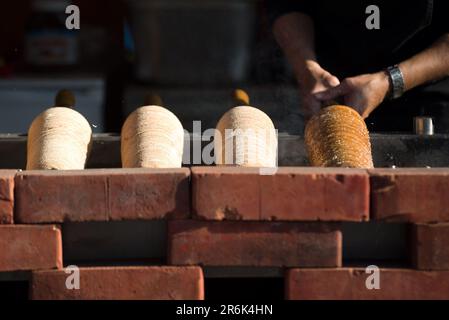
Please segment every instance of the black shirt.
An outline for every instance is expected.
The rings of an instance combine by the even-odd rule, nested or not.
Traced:
[[[273,21],[281,15],[296,11],[306,13],[313,19],[315,27],[315,37],[317,55],[321,66],[341,79],[365,73],[376,72],[398,63],[429,47],[432,43],[444,34],[449,32],[449,0],[415,0],[411,1],[399,0],[347,0],[343,1],[319,0],[268,0],[268,7]],[[409,92],[402,98],[388,104],[394,108],[380,107],[373,113],[387,116],[393,119],[395,111],[400,118],[405,110],[395,110],[406,104],[410,117],[427,112],[423,106],[435,104],[432,100],[439,99],[437,104],[446,103],[449,108],[449,81],[445,79],[439,83],[425,85]],[[379,7],[380,13],[380,29],[368,30],[365,23],[370,14],[365,12],[368,5],[375,5]],[[410,130],[412,122],[409,118],[402,127],[393,121],[393,126],[378,125],[379,131],[398,129]]]
[[[315,24],[317,54],[328,70],[342,77],[377,71],[389,65],[399,62],[428,47],[438,38],[445,33],[449,32],[449,0],[415,0],[411,1],[397,0],[360,0],[356,1],[316,0],[270,0],[269,6],[273,21],[281,15],[295,11],[303,12],[311,16]],[[380,13],[380,30],[368,30],[364,24],[369,15],[365,11],[369,5],[375,5],[379,7]]]

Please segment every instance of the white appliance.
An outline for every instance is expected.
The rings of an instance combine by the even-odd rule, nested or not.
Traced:
[[[104,132],[104,116],[105,84],[104,78],[91,76],[87,77],[39,77],[31,76],[29,77],[17,77],[6,79],[0,79],[0,133],[26,133],[31,123],[35,117],[47,108],[54,106],[54,99],[57,92],[62,89],[67,89],[72,91],[76,98],[75,110],[81,113],[89,122],[92,126],[93,132]]]

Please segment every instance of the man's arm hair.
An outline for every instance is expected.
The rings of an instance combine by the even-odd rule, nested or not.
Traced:
[[[447,33],[442,36],[433,44],[428,48],[408,59],[400,63],[399,66],[404,76],[405,88],[406,91],[423,84],[441,79],[449,76],[449,33]]]

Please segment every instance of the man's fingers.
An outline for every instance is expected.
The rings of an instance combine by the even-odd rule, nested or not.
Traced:
[[[324,80],[325,84],[330,87],[335,87],[341,84],[338,78],[330,74],[329,74],[325,76],[323,80]]]
[[[364,120],[368,117],[369,113],[367,109],[367,108],[363,106],[366,105],[367,102],[359,97],[355,96],[348,96],[344,98],[345,105],[346,105],[352,108],[358,112]]]
[[[321,101],[332,100],[342,95],[343,95],[343,90],[342,85],[338,85],[338,86],[330,88],[324,91],[316,93],[314,95],[315,98]]]

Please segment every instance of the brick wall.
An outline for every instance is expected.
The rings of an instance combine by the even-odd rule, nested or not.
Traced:
[[[385,169],[365,170],[283,167],[273,176],[260,176],[256,169],[208,167],[196,167],[189,169],[113,169],[70,171],[0,171],[0,273],[29,272],[29,298],[34,299],[204,299],[208,292],[206,269],[215,268],[254,268],[278,268],[284,278],[285,299],[449,299],[449,198],[446,194],[449,184],[449,169]],[[144,221],[167,221],[166,238],[166,258],[163,263],[117,264],[103,262],[94,266],[80,266],[80,290],[68,290],[66,284],[68,275],[64,269],[71,262],[64,259],[64,223],[112,222],[125,220]],[[363,266],[346,265],[342,258],[345,232],[341,222],[350,222],[358,226],[368,221],[399,222],[408,224],[409,234],[407,249],[410,264],[398,266],[379,265],[381,288],[369,290],[366,285],[369,276]]]

